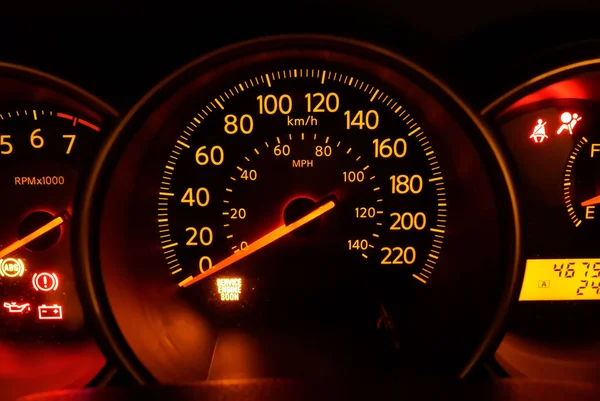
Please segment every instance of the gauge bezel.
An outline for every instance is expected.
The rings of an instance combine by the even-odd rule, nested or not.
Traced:
[[[493,116],[504,110],[518,100],[526,96],[546,87],[550,84],[556,83],[562,80],[570,77],[576,74],[580,75],[586,72],[591,72],[600,65],[600,58],[595,58],[565,65],[561,67],[552,69],[546,72],[540,74],[518,85],[498,98],[482,109],[481,115],[485,117]]]
[[[108,118],[111,125],[115,123],[119,116],[119,112],[114,108],[103,100],[70,82],[50,74],[28,67],[12,63],[0,62],[0,77],[3,79],[12,79],[35,86],[43,90],[48,88],[60,95],[75,101],[89,109],[88,114],[98,114],[99,119]],[[31,97],[31,94],[27,93],[22,98]],[[40,99],[29,99],[29,101],[40,101]]]
[[[459,376],[464,377],[487,350],[494,346],[499,337],[507,314],[513,300],[521,258],[520,243],[520,221],[518,204],[512,179],[504,155],[491,132],[454,92],[436,78],[409,60],[371,44],[344,38],[319,35],[284,35],[250,40],[219,49],[200,58],[179,69],[161,82],[138,102],[124,118],[105,143],[95,162],[85,191],[80,199],[76,237],[78,245],[74,256],[79,267],[79,284],[86,295],[91,317],[95,326],[114,355],[139,383],[146,383],[156,381],[137,358],[120,331],[110,307],[102,280],[99,249],[99,229],[103,208],[103,203],[111,177],[121,156],[136,130],[132,126],[139,128],[147,111],[152,110],[156,104],[166,101],[176,89],[200,72],[213,68],[224,60],[229,60],[237,53],[249,54],[253,49],[267,47],[270,51],[285,48],[329,48],[344,52],[368,54],[374,62],[381,61],[383,65],[390,65],[412,78],[447,109],[460,124],[470,128],[469,135],[474,131],[480,132],[483,138],[470,138],[480,141],[493,159],[488,161],[502,183],[502,188],[493,188],[503,210],[501,210],[507,238],[500,239],[507,242],[507,264],[505,286],[492,324]]]

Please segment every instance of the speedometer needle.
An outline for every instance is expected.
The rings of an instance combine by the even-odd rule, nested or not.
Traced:
[[[288,225],[282,225],[248,245],[248,247],[228,257],[215,265],[211,268],[193,278],[189,278],[178,284],[182,287],[187,287],[216,273],[221,270],[246,257],[301,227],[323,215],[335,207],[335,201],[329,201],[296,221]]]
[[[33,241],[47,233],[53,229],[61,225],[66,221],[66,215],[62,215],[55,218],[51,221],[30,234],[21,239],[16,241],[10,245],[0,251],[0,259],[2,259],[8,255]]]
[[[596,197],[590,199],[586,201],[582,202],[582,204],[581,204],[583,207],[597,205],[595,204],[600,204],[600,196],[596,196]]]

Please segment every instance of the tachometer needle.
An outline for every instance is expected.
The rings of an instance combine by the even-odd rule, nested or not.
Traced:
[[[189,278],[178,284],[182,287],[187,287],[218,272],[223,269],[244,258],[281,238],[299,228],[323,215],[335,207],[335,201],[329,201],[296,221],[288,225],[282,225],[248,245],[248,247],[228,257],[215,265],[210,269],[200,274],[193,278]]]
[[[583,207],[592,206],[598,204],[600,204],[600,196],[596,196],[596,197],[590,199],[581,203],[581,204]]]
[[[0,259],[2,259],[10,254],[40,237],[47,233],[53,229],[63,224],[67,219],[64,214],[55,218],[51,221],[23,238],[0,250]]]

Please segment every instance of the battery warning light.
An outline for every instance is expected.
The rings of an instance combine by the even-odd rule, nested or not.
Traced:
[[[63,319],[62,307],[56,304],[52,305],[48,305],[42,304],[44,305],[38,306],[38,316],[40,320],[59,320]]]
[[[22,260],[13,258],[8,258],[6,259],[0,259],[0,276],[10,278],[22,277],[25,270],[25,266]]]
[[[217,281],[217,285],[218,291],[221,297],[221,301],[239,301],[242,287],[242,278],[218,278]]]

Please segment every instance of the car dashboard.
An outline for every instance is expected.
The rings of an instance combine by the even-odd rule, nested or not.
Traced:
[[[0,32],[10,39],[0,54],[0,317],[0,397],[7,400],[116,399],[357,399],[380,397],[438,399],[597,399],[599,349],[600,259],[597,242],[600,217],[600,65],[596,5],[523,2],[492,3],[485,9],[468,4],[327,2],[188,5],[171,4],[169,9],[120,5],[65,3],[73,15],[39,19],[20,35],[26,17],[6,18]]]

